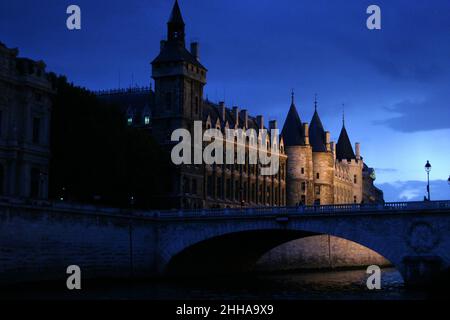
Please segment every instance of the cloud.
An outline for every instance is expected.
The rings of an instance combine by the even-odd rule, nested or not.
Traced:
[[[448,93],[436,94],[428,98],[420,100],[405,99],[384,109],[392,113],[399,114],[399,116],[383,120],[377,120],[373,121],[373,124],[386,126],[394,130],[409,133],[407,132],[429,131],[450,128],[450,105],[450,96]]]
[[[384,193],[385,201],[389,202],[408,201],[422,201],[426,195],[426,182],[422,181],[416,181],[399,181],[387,183],[377,184],[377,185]],[[446,200],[450,199],[450,187],[446,180],[434,180],[430,182],[431,200]]]

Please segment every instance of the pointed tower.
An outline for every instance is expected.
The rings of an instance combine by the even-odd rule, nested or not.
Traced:
[[[175,129],[188,129],[193,135],[194,121],[202,121],[203,105],[203,89],[206,82],[207,69],[198,60],[198,43],[191,43],[191,53],[185,48],[185,25],[178,2],[175,1],[167,26],[167,39],[161,42],[160,53],[152,62],[152,77],[155,83],[155,100],[152,112],[153,118],[152,134],[158,143],[169,152],[176,142],[171,142],[171,135]],[[205,206],[202,198],[203,192],[203,172],[198,168],[182,165],[173,167],[172,176],[167,178],[172,180],[172,190],[162,202],[170,204],[169,208],[197,208]]]
[[[363,168],[364,166],[363,161],[360,155],[360,144],[356,143],[357,154],[355,155],[345,124],[345,118],[343,118],[343,124],[336,148],[336,158],[335,169],[338,174],[336,178],[335,189],[336,187],[335,199],[335,203],[340,204],[361,203],[363,195]]]
[[[292,99],[291,104],[282,132],[287,157],[286,186],[286,205],[293,206],[300,204],[307,204],[312,203],[313,195],[313,176],[312,149],[309,142],[309,132],[307,123],[302,123],[295,104],[294,93],[292,93]]]
[[[185,46],[185,25],[184,21],[182,17],[181,11],[177,0],[176,0],[169,19],[168,24],[167,22],[168,28],[168,41],[179,42],[181,46],[182,45]]]
[[[185,47],[185,25],[178,2],[179,1],[175,1],[167,26],[167,40],[161,41],[160,54],[152,61],[152,77],[155,82],[155,101],[154,110],[152,110],[153,118],[153,133],[158,142],[163,145],[171,144],[170,141],[171,134],[175,129],[182,128],[192,130],[194,120],[202,120],[202,112],[203,88],[206,83],[206,77],[207,69],[199,62],[198,55],[198,43],[191,44],[191,53]]]
[[[343,122],[343,126],[341,130],[337,145],[336,146],[336,159],[342,161],[342,160],[346,160],[351,161],[349,160],[355,159],[356,161],[356,157],[352,146],[345,126],[345,122]]]
[[[330,133],[325,131],[317,109],[317,96],[314,103],[315,109],[309,130],[310,141],[313,155],[313,168],[314,190],[314,204],[329,205],[334,203],[334,157],[330,145]]]
[[[317,110],[317,105],[316,103],[316,107],[309,129],[310,143],[314,152],[325,152],[327,151],[326,144],[327,144],[326,139],[326,134]]]
[[[294,98],[294,93],[292,93],[291,105],[287,116],[285,122],[282,132],[282,136],[284,140],[286,146],[299,146],[305,144],[305,136],[302,123],[299,115],[296,108]]]

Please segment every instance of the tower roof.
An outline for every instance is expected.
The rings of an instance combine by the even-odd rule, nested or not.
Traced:
[[[163,41],[161,50],[159,54],[152,62],[152,64],[174,62],[187,62],[196,66],[206,71],[207,70],[192,53],[187,50],[185,46],[185,27],[178,1],[176,0],[171,13],[168,24],[168,36],[167,40]]]
[[[173,7],[168,23],[173,24],[184,25],[184,21],[182,17],[181,11],[177,0],[176,0]]]
[[[305,140],[302,123],[294,102],[294,94],[292,94],[292,102],[287,116],[285,122],[282,132],[282,136],[284,140],[285,146],[296,146],[305,144]]]
[[[336,158],[339,160],[347,159],[346,160],[356,159],[356,157],[351,144],[345,125],[343,125],[336,147]]]
[[[321,120],[317,111],[317,103],[315,103],[315,107],[316,109],[313,116],[309,129],[309,137],[313,152],[325,152],[327,151],[326,146],[326,135]]]
[[[152,64],[159,63],[176,62],[180,62],[185,61],[190,63],[202,69],[207,70],[185,47],[173,42],[168,41],[163,48],[160,53],[152,62]]]

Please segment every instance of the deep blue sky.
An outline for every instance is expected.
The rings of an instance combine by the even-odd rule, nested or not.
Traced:
[[[319,112],[325,127],[336,141],[341,127],[342,103],[346,105],[346,123],[352,142],[361,142],[364,160],[377,170],[378,181],[386,192],[387,200],[423,198],[426,188],[420,184],[426,177],[423,167],[427,159],[433,164],[431,180],[447,180],[450,170],[450,0],[421,1],[339,0],[179,0],[187,29],[187,40],[200,40],[202,63],[209,69],[206,93],[211,100],[225,100],[228,106],[239,105],[254,114],[262,113],[266,120],[277,118],[282,125],[289,106],[291,88],[295,88],[297,104],[302,121],[310,122],[313,111],[314,93],[319,95]],[[174,0],[150,0],[104,1],[16,0],[0,2],[0,40],[10,47],[18,47],[22,56],[45,60],[49,70],[66,75],[76,84],[96,90],[119,87],[119,74],[123,86],[150,84],[150,62],[158,53],[160,40],[165,37],[167,20]],[[82,31],[67,31],[66,26],[66,7],[75,3],[82,8]],[[369,31],[366,27],[366,8],[372,4],[380,5],[382,12],[382,31]],[[432,184],[437,198],[450,198],[450,185],[438,181]]]

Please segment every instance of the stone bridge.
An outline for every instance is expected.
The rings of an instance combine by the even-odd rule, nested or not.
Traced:
[[[167,212],[158,211],[146,212],[102,208],[91,206],[60,203],[24,203],[12,200],[0,202],[0,282],[14,282],[65,278],[67,265],[80,265],[84,276],[89,278],[174,275],[205,275],[209,274],[251,271],[260,257],[271,249],[289,241],[315,235],[327,234],[355,242],[375,251],[390,261],[402,275],[406,283],[413,285],[427,283],[444,272],[448,272],[450,265],[450,201],[388,203],[379,205],[346,205],[282,208],[227,209],[180,212],[173,211]]]

